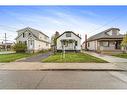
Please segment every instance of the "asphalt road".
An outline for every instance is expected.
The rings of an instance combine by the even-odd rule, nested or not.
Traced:
[[[0,89],[126,89],[127,87],[127,72],[106,71],[0,71]]]
[[[23,59],[16,61],[19,62],[41,62],[41,60],[46,58],[50,56],[52,53],[53,52],[46,52],[48,53],[39,54],[35,56],[33,56]]]

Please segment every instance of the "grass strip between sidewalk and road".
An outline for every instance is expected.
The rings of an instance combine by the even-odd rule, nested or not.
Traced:
[[[42,62],[49,63],[109,63],[106,61],[101,59],[87,54],[83,53],[67,53],[65,54],[65,58],[62,58],[62,53],[57,53],[53,55],[52,55],[47,58],[42,60]]]

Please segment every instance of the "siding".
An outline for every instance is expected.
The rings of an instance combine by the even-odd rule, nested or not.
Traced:
[[[65,33],[57,39],[57,50],[62,50],[61,40],[64,39],[73,39],[77,41],[77,45],[76,50],[81,50],[81,39],[72,33],[71,32],[71,37],[66,37],[66,33]]]
[[[45,42],[40,42],[42,41],[35,40],[35,48],[33,49],[37,50],[48,49],[50,49],[50,43],[47,47]]]
[[[97,50],[98,46],[98,44],[97,40],[93,41],[88,42],[87,44],[87,47],[89,50]],[[89,43],[89,46],[88,44]]]
[[[50,42],[49,37],[48,37],[44,35],[42,33],[40,33],[38,31],[33,31],[33,30],[26,30],[25,28],[24,30],[18,31],[18,35],[21,35],[21,36],[19,36],[17,39],[16,42],[22,41],[21,42],[27,41],[27,46],[29,51],[28,40],[29,39],[29,33],[31,33],[32,36],[31,38],[32,38],[32,40],[34,40],[34,47],[33,50],[38,51],[38,50],[42,50],[42,49],[50,49],[50,45],[49,42]],[[36,37],[38,37],[40,40],[43,40],[47,42],[43,42],[38,40],[35,40],[34,36],[32,34],[33,33]],[[25,37],[23,37],[23,35],[21,35],[23,32],[25,33]],[[47,44],[48,44],[48,47]],[[31,32],[33,32],[31,33]],[[26,31],[26,32],[25,32]]]

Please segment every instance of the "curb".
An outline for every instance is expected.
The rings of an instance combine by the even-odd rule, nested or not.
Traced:
[[[119,69],[0,69],[0,71],[116,71],[123,72],[127,72],[127,70]]]

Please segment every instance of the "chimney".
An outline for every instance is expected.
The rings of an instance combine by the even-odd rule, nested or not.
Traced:
[[[87,34],[85,34],[85,50],[87,50]]]

